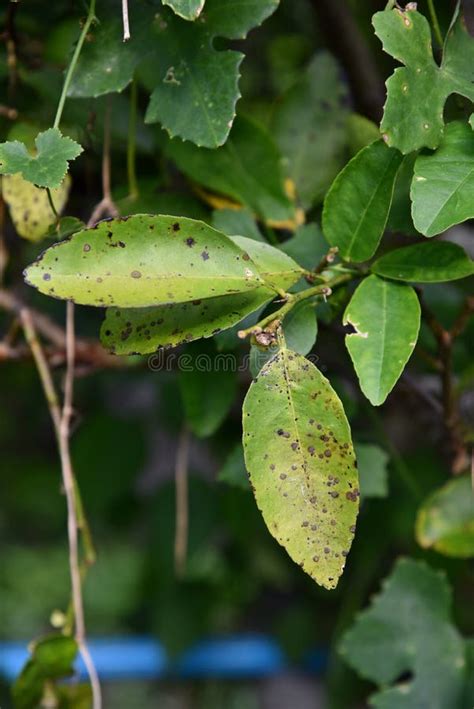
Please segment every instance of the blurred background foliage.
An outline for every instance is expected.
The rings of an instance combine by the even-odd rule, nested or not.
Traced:
[[[315,647],[328,648],[329,661],[325,687],[333,707],[359,706],[372,688],[357,678],[336,652],[339,638],[401,555],[427,560],[431,567],[445,570],[454,593],[454,621],[464,637],[474,634],[473,569],[465,561],[420,548],[414,536],[415,522],[421,502],[450,478],[442,418],[434,403],[440,384],[423,353],[436,350],[430,331],[425,326],[407,371],[382,409],[371,409],[360,394],[338,322],[349,295],[343,291],[326,306],[318,306],[317,365],[330,376],[347,409],[356,443],[364,448],[366,488],[354,543],[339,587],[331,593],[320,589],[288,557],[266,530],[245,476],[241,451],[241,404],[251,378],[250,371],[210,373],[150,370],[146,358],[132,358],[110,371],[84,366],[77,374],[72,451],[76,473],[98,549],[98,561],[88,575],[84,598],[90,635],[155,633],[174,657],[203,635],[251,630],[275,635],[295,666]],[[281,146],[296,144],[311,123],[309,161],[293,166],[307,223],[318,222],[323,195],[340,168],[373,134],[373,125],[362,118],[379,119],[383,100],[383,81],[393,68],[371,31],[370,16],[386,2],[320,2],[282,0],[278,11],[242,44],[247,54],[242,68],[240,114],[253,119]],[[35,368],[28,359],[1,362],[0,408],[1,492],[0,519],[0,639],[29,639],[48,630],[52,611],[66,608],[69,585],[65,531],[66,514],[53,431]],[[174,159],[174,148],[160,127],[142,123],[146,99],[139,82],[139,116],[137,126],[139,197],[132,203],[128,197],[126,152],[129,115],[129,91],[111,96],[113,193],[122,211],[174,213],[203,219],[223,230],[285,244],[284,251],[308,257],[310,268],[327,249],[317,226],[301,226],[295,234],[272,226],[263,212],[258,228],[250,212],[219,209],[203,190],[218,191],[204,173],[213,167],[192,144],[179,144],[183,159]],[[5,45],[0,45],[0,71],[5,105],[15,105],[19,122],[0,114],[1,140],[19,131],[46,129],[51,123],[69,53],[78,31],[78,9],[74,3],[31,0],[16,7],[15,22],[19,49],[18,86],[9,89]],[[64,115],[64,132],[78,139],[87,151],[72,167],[72,186],[67,213],[85,220],[100,197],[101,150],[105,99],[68,99]],[[259,706],[257,687],[207,682],[195,686],[109,687],[109,707],[185,706],[253,708]],[[2,282],[60,323],[64,306],[22,286],[21,271],[42,248],[18,237],[3,211],[2,226],[8,258]],[[175,502],[174,467],[183,426],[191,428],[189,463],[189,550],[184,574],[180,577],[174,569]],[[472,425],[474,413],[472,346],[474,330],[472,321],[455,344],[454,365],[462,415]],[[464,281],[425,287],[424,298],[445,326],[454,322],[470,284]],[[371,85],[361,90],[361,61],[348,71],[348,39],[328,29],[334,11],[350,19],[353,36],[370,58]],[[187,345],[189,353],[231,351],[241,359],[248,349],[231,330],[212,343]],[[96,337],[102,314],[95,309],[78,308],[77,329],[81,336]],[[410,233],[408,209],[401,186],[393,228]],[[0,311],[0,331],[7,334],[12,319]],[[449,3],[439,3],[442,23],[449,20]],[[229,162],[219,180],[231,179],[234,167]],[[454,235],[466,246],[466,226]],[[8,19],[6,4],[0,10],[1,25]],[[252,144],[241,148],[252,162]],[[318,689],[312,685],[313,705],[317,707]],[[409,244],[409,237],[398,233],[393,238]],[[6,687],[0,704],[8,707]],[[236,190],[223,192],[236,200]]]

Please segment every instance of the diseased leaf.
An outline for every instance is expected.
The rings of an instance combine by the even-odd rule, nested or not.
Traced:
[[[20,173],[10,175],[4,175],[1,181],[3,199],[9,208],[10,215],[16,231],[19,236],[34,242],[41,240],[47,233],[50,226],[55,223],[56,217],[50,205],[47,193],[44,188],[39,188],[23,178]],[[67,201],[69,193],[71,180],[67,175],[58,188],[51,190],[51,197],[57,213],[61,213]]]
[[[378,275],[397,280],[425,283],[450,281],[467,277],[474,274],[474,263],[459,245],[445,241],[433,241],[413,245],[393,250],[375,261],[371,267],[372,272]]]
[[[459,558],[468,558],[474,556],[474,494],[470,475],[465,475],[449,482],[441,488],[432,493],[424,502],[418,512],[416,524],[416,535],[418,543],[424,548],[431,548],[438,552],[447,556]]]
[[[388,494],[388,482],[387,465],[389,460],[389,456],[383,449],[376,445],[356,442],[354,446],[357,460],[360,486],[361,498],[385,498]]]
[[[163,4],[171,7],[176,14],[184,19],[193,21],[198,18],[202,11],[204,6],[205,0],[162,0]]]
[[[239,322],[246,316],[274,298],[275,292],[262,286],[248,292],[211,298],[199,299],[184,303],[176,303],[146,308],[108,308],[101,329],[101,341],[103,345],[117,355],[148,354],[155,352],[160,347],[167,348],[172,347],[201,338],[209,338]]]
[[[301,267],[289,256],[271,245],[241,236],[232,236],[228,238],[235,243],[241,250],[249,256],[265,283],[276,288],[286,290],[296,283],[300,279],[303,274]]]
[[[385,228],[391,204],[396,176],[402,160],[402,155],[396,150],[389,148],[380,140],[365,147],[347,164],[334,181],[324,201],[322,224],[324,235],[331,246],[338,247],[340,256],[345,260],[359,262],[367,260],[375,253]]]
[[[325,193],[344,162],[344,151],[346,140],[346,126],[348,114],[347,102],[348,94],[347,88],[342,81],[340,67],[329,53],[320,53],[313,59],[302,78],[286,93],[278,104],[273,117],[272,126],[276,141],[285,160],[286,172],[295,184],[298,197],[304,208],[308,208],[315,203],[322,202]]]
[[[128,307],[141,307],[185,302],[205,298],[247,292],[264,284],[249,256],[227,237],[202,222],[189,219],[164,216],[136,215],[131,217],[104,221],[92,228],[78,232],[69,240],[50,247],[25,272],[25,281],[44,294],[86,305]]]
[[[411,192],[413,220],[416,228],[425,236],[430,237],[440,233],[454,225],[474,217],[474,133],[469,125],[454,121],[446,126],[444,137],[438,149],[432,155],[419,155],[415,163]]]
[[[413,351],[417,340],[420,323],[420,305],[415,292],[412,287],[384,280],[376,276],[370,276],[363,280],[356,290],[344,313],[343,324],[352,326],[356,332],[346,335],[345,341],[359,380],[362,391],[374,406],[382,404],[396,383]]]
[[[373,600],[369,608],[360,613],[354,624],[344,635],[341,644],[341,653],[347,662],[362,676],[376,683],[381,691],[371,697],[370,705],[382,709],[420,709],[425,706],[434,709],[445,709],[449,707],[463,707],[462,698],[467,680],[463,641],[450,619],[451,594],[444,574],[433,570],[422,562],[406,559],[397,562],[389,578],[384,582],[382,590]],[[409,680],[398,681],[399,677],[409,672]]]
[[[358,508],[358,481],[349,427],[341,403],[329,383],[313,364],[300,355],[283,348],[265,365],[247,393],[243,409],[243,438],[246,464],[259,508],[270,531],[296,562],[321,585],[329,589],[334,588],[342,572],[353,537]]]
[[[39,187],[58,188],[66,175],[68,168],[68,162],[75,159],[83,150],[81,146],[69,137],[63,136],[58,128],[51,128],[46,131],[38,134],[35,141],[37,155],[31,155],[24,144],[18,141],[11,141],[0,144],[0,174],[9,175],[20,173],[24,179]]]
[[[408,6],[404,11],[399,8],[376,13],[372,19],[376,34],[382,42],[384,50],[406,66],[396,69],[387,82],[387,96],[381,128],[388,145],[395,147],[405,154],[423,147],[436,148],[442,137],[444,125],[443,111],[447,98],[454,92],[474,101],[474,41],[467,32],[461,17],[453,24],[446,39],[441,66],[437,65],[433,57],[431,42],[431,30],[428,22],[422,14]]]
[[[228,140],[224,146],[216,150],[198,148],[190,143],[175,140],[167,143],[164,150],[184,174],[207,189],[226,196],[247,207],[266,222],[286,222],[295,220],[295,208],[286,194],[278,150],[268,133],[258,124],[246,118],[240,117],[236,120]]]

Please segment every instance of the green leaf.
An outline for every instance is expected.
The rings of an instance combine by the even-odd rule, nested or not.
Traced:
[[[201,13],[204,7],[205,0],[162,0],[163,4],[171,7],[176,14],[186,20],[194,21]]]
[[[315,304],[308,301],[303,301],[295,306],[284,318],[282,327],[286,344],[289,349],[296,352],[301,355],[309,354],[315,343],[317,335],[317,324]]]
[[[340,401],[328,382],[313,364],[300,355],[283,348],[265,365],[247,393],[243,409],[243,438],[246,464],[259,508],[270,531],[293,559],[319,584],[329,589],[334,588],[342,572],[353,537],[358,508],[358,484],[349,426]]]
[[[399,232],[405,235],[411,235],[418,236],[419,233],[414,226],[412,216],[412,204],[410,194],[414,171],[414,166],[417,155],[415,152],[404,157],[396,178],[395,183],[391,207],[386,227],[387,230],[393,232]]]
[[[347,122],[348,144],[351,157],[355,155],[366,146],[380,139],[380,131],[378,127],[374,122],[362,115],[357,113],[351,113],[348,118]]]
[[[437,148],[442,136],[444,125],[443,111],[447,98],[454,92],[474,101],[473,71],[474,59],[474,41],[468,34],[460,16],[450,30],[445,44],[441,66],[437,65],[433,57],[431,42],[431,31],[427,19],[415,10],[409,8],[404,11],[398,8],[376,13],[373,18],[375,32],[382,42],[384,50],[406,66],[396,69],[387,82],[387,96],[381,128],[387,143],[406,154],[422,147]]]
[[[39,187],[58,188],[66,175],[68,168],[68,162],[75,159],[83,150],[81,146],[69,137],[63,136],[58,128],[51,128],[46,131],[38,134],[35,141],[37,155],[31,155],[24,144],[18,141],[11,141],[0,144],[0,174],[10,175],[20,173],[24,179]]]
[[[46,680],[50,681],[71,675],[73,671],[73,665],[78,650],[76,641],[70,636],[52,634],[39,640],[34,643],[30,658],[25,665],[15,682],[12,692],[16,709],[30,709],[39,705],[43,694],[44,684]]]
[[[25,272],[25,281],[44,294],[63,299],[69,299],[81,304],[98,306],[137,307],[185,302],[205,298],[247,292],[264,284],[249,256],[240,249],[227,237],[201,222],[190,219],[162,216],[136,215],[102,222],[94,227],[74,234],[70,240],[50,247]]]
[[[279,244],[279,248],[295,260],[305,268],[311,270],[317,266],[323,257],[329,250],[329,245],[325,239],[318,224],[314,223],[308,223],[299,227],[291,238],[284,242]]]
[[[421,506],[418,512],[416,524],[416,537],[419,544],[424,548],[431,548],[440,553],[450,557],[467,558],[474,556],[474,496],[470,474],[466,475],[451,481],[430,495]]]
[[[239,70],[244,54],[234,51],[217,51],[212,44],[216,36],[232,39],[244,39],[248,31],[259,24],[275,11],[279,0],[252,0],[244,5],[238,0],[230,0],[224,4],[219,0],[208,0],[201,16],[202,22],[188,23],[172,15],[163,13],[163,20],[157,24],[157,50],[150,63],[158,80],[152,93],[145,119],[148,123],[159,121],[172,137],[179,136],[200,146],[214,148],[223,145],[227,138],[235,116],[235,106],[240,95],[238,87]]]
[[[357,460],[360,485],[361,498],[364,499],[369,497],[376,498],[385,498],[388,494],[388,479],[387,468],[389,457],[387,453],[381,448],[375,445],[355,442],[354,446]]]
[[[425,563],[406,559],[397,562],[389,578],[384,582],[382,590],[372,601],[370,608],[359,614],[353,626],[344,634],[341,646],[341,653],[347,662],[362,676],[376,683],[381,691],[371,697],[370,705],[382,709],[420,709],[425,706],[434,709],[461,708],[466,675],[466,666],[463,641],[450,619],[451,594],[444,575],[431,569]],[[406,673],[414,675],[407,680],[398,682],[399,677]]]
[[[333,57],[327,53],[321,53],[312,60],[304,75],[281,99],[274,114],[272,125],[276,141],[286,162],[287,175],[294,181],[299,199],[305,209],[317,202],[322,202],[325,194],[332,181],[344,163],[344,151],[346,140],[346,125],[348,114],[347,103],[348,91],[341,79],[341,71]]]
[[[267,284],[275,288],[286,290],[296,283],[300,279],[303,274],[301,267],[289,256],[271,245],[241,236],[232,236],[228,238],[237,245],[243,252],[249,256],[252,262],[256,267],[259,274]]]
[[[268,133],[258,124],[246,118],[239,117],[235,123],[229,138],[224,146],[216,150],[199,148],[191,144],[177,140],[168,142],[164,151],[176,164],[183,173],[207,189],[227,196],[244,205],[265,221],[282,222],[295,219],[295,209],[285,192],[279,152]]]
[[[256,221],[249,209],[225,209],[217,209],[213,211],[212,218],[212,226],[218,230],[230,236],[238,235],[243,236],[260,241],[265,241],[265,240],[257,225]]]
[[[365,147],[347,164],[334,181],[327,195],[324,203],[322,224],[324,234],[330,245],[338,247],[340,256],[346,260],[357,262],[365,261],[375,253],[385,228],[391,204],[396,176],[402,160],[402,155],[397,151],[388,147],[380,140]]]
[[[450,281],[463,278],[474,274],[474,263],[459,245],[445,241],[434,241],[421,243],[393,250],[375,261],[371,267],[372,272],[378,275],[397,280],[425,283]]]
[[[343,324],[352,326],[356,332],[346,335],[345,341],[359,380],[362,391],[374,406],[382,404],[396,383],[413,351],[418,335],[420,323],[420,305],[415,292],[412,287],[387,281],[373,275],[363,280],[356,290],[344,313]]]
[[[126,43],[122,43],[121,24],[116,15],[101,15],[101,23],[94,29],[92,41],[85,44],[68,94],[78,97],[96,96],[113,91],[122,91],[131,81],[137,68],[151,92],[150,102],[146,113],[146,122],[153,123],[159,121],[171,136],[178,136],[202,146],[214,148],[225,143],[235,116],[235,106],[240,95],[238,87],[239,70],[244,54],[231,50],[219,51],[214,48],[215,38],[244,39],[250,29],[260,24],[275,11],[279,0],[249,0],[244,4],[239,0],[208,0],[197,21],[189,22],[165,7],[156,9],[136,0],[131,7],[132,38]],[[202,0],[169,0],[168,4],[185,16],[204,4]]]
[[[242,444],[239,442],[231,451],[227,457],[217,476],[217,481],[228,483],[228,484],[246,491],[250,491],[250,487],[248,478],[245,467],[244,454]]]
[[[411,191],[413,221],[417,229],[426,236],[430,237],[442,232],[454,225],[474,217],[474,133],[469,125],[458,122],[454,122],[447,125],[442,143],[436,152],[430,155],[419,155],[415,162],[414,175]]]
[[[146,308],[108,308],[101,329],[101,343],[116,355],[149,354],[160,348],[174,347],[201,338],[209,338],[239,322],[246,316],[274,298],[275,293],[268,288],[260,287],[245,293],[195,300],[184,303],[176,303]]]
[[[191,358],[187,366],[180,369],[178,373],[178,380],[185,411],[186,420],[191,430],[197,437],[202,438],[208,437],[217,431],[227,415],[236,395],[238,382],[236,369],[229,366],[229,362],[223,359],[224,355],[217,354],[209,347],[204,348],[199,343],[188,348],[186,352]],[[233,363],[237,359],[231,355]]]

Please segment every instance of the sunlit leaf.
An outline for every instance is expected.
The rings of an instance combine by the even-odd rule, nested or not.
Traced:
[[[194,21],[201,13],[204,6],[205,0],[163,0],[163,5],[167,5],[172,8],[175,13],[184,19]]]

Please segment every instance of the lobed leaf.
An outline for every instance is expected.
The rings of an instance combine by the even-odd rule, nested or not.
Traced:
[[[426,706],[432,709],[461,708],[465,684],[467,679],[463,640],[452,624],[450,616],[451,594],[444,574],[431,569],[423,562],[401,558],[396,564],[389,578],[385,580],[382,590],[372,601],[370,607],[360,614],[353,625],[343,636],[340,652],[349,664],[362,676],[376,683],[381,690],[370,698],[370,705],[382,709],[419,709]],[[402,675],[408,675],[409,679],[398,681]]]
[[[468,558],[474,556],[474,496],[470,475],[464,475],[448,483],[431,494],[424,502],[418,512],[416,524],[416,537],[419,544],[424,548],[431,548],[438,552],[447,556],[459,558]]]
[[[204,7],[205,0],[162,0],[164,5],[171,7],[176,14],[186,20],[194,21],[199,17]]]
[[[359,380],[362,391],[374,406],[382,404],[396,383],[413,351],[417,340],[420,323],[420,305],[415,292],[412,287],[384,280],[373,275],[364,279],[355,292],[344,313],[343,324],[352,326],[356,332],[346,335],[345,341]]]
[[[300,355],[283,348],[264,366],[248,391],[243,408],[243,439],[246,463],[257,502],[269,530],[295,561],[319,584],[329,589],[334,588],[342,572],[355,530],[359,496],[356,466],[349,428],[341,403],[329,383],[313,364]]]
[[[427,237],[431,237],[444,231],[450,227],[474,216],[474,133],[469,125],[458,122],[452,122],[446,126],[444,137],[438,149],[432,155],[418,155],[415,164],[411,192],[413,221],[416,228]]]
[[[436,148],[442,138],[444,126],[443,112],[447,98],[453,93],[458,93],[472,101],[474,97],[474,41],[467,32],[460,16],[450,29],[445,44],[441,66],[437,65],[433,57],[430,26],[426,18],[409,4],[405,10],[397,8],[376,13],[373,17],[375,32],[382,42],[384,50],[406,66],[396,69],[387,82],[387,96],[381,128],[387,143],[406,154],[422,147]]]
[[[334,181],[325,199],[322,220],[322,224],[324,235],[331,246],[338,247],[340,256],[345,260],[359,262],[369,259],[375,253],[386,226],[391,204],[396,176],[402,160],[402,155],[396,150],[388,148],[381,140],[370,144],[362,150],[347,164]]]
[[[0,144],[0,174],[9,175],[20,173],[24,179],[39,187],[51,188],[58,188],[66,175],[68,168],[68,163],[80,155],[83,150],[81,146],[69,137],[63,136],[58,128],[51,128],[46,131],[38,134],[35,140],[37,155],[31,155],[24,144],[18,141],[10,141]]]
[[[394,250],[377,259],[371,266],[371,271],[377,275],[396,280],[426,283],[450,281],[467,277],[474,274],[474,262],[467,255],[463,248],[454,243],[445,241],[434,241],[411,245]]]

